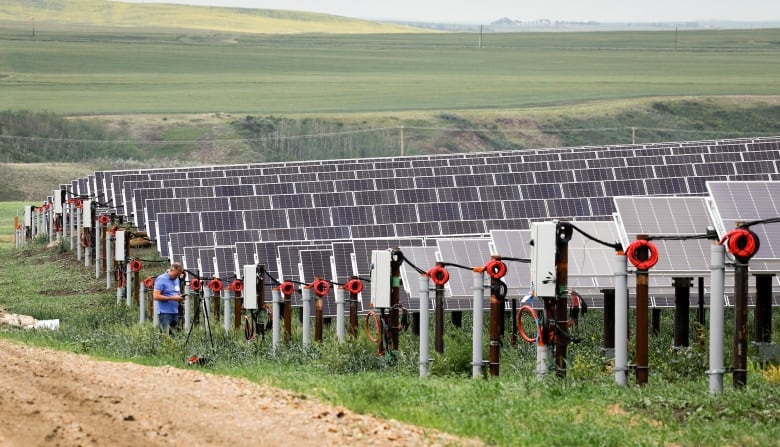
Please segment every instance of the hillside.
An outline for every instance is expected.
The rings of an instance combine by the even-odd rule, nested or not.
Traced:
[[[272,34],[328,33],[352,34],[373,33],[396,33],[409,32],[412,28],[407,26],[381,23],[322,14],[277,10],[160,4],[138,4],[99,0],[5,0],[0,3],[0,21],[21,22],[28,21],[39,26],[44,23],[57,24],[78,24],[105,27],[131,27],[147,29],[173,29]]]

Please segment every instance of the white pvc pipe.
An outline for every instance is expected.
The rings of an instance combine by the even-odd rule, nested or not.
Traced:
[[[272,345],[273,349],[277,349],[280,339],[280,312],[281,292],[275,287],[272,291]]]
[[[724,292],[725,248],[722,244],[713,244],[711,250],[711,280],[710,303],[710,316],[709,377],[709,389],[711,394],[721,394],[723,390],[724,358],[723,340],[724,336]]]
[[[618,254],[615,259],[614,269],[615,299],[615,365],[614,369],[615,375],[615,381],[618,385],[627,386],[628,359],[628,303],[626,254]]]
[[[193,301],[191,297],[193,292],[189,286],[186,286],[185,289],[186,293],[184,303],[184,327],[185,331],[189,333],[192,326],[192,305]]]
[[[232,324],[232,308],[234,303],[232,290],[223,289],[221,293],[221,297],[223,301],[223,327],[226,334],[229,334]]]
[[[70,250],[72,251],[74,248],[74,237],[75,227],[74,210],[75,208],[73,203],[68,203],[68,219],[69,229],[68,236],[70,244]]]
[[[146,308],[146,286],[140,287],[139,292],[139,323],[141,324],[145,323],[146,319],[146,312],[145,314]]]
[[[109,289],[112,287],[112,277],[113,271],[112,267],[114,262],[113,259],[112,246],[110,232],[106,231],[106,242],[105,240],[106,247],[106,288]]]
[[[541,381],[548,374],[549,370],[550,353],[547,345],[542,344],[542,340],[543,334],[539,333],[537,337],[538,339],[536,344],[537,348],[536,372],[537,380]]]
[[[484,272],[480,271],[474,271],[473,278],[473,294],[474,298],[473,303],[472,353],[472,379],[482,378],[483,346],[483,323],[484,313],[483,308],[484,286]]]
[[[133,273],[129,263],[127,263],[126,268],[126,273],[125,271],[126,276],[125,280],[126,284],[126,305],[130,308],[132,305],[132,300],[134,287],[137,287],[134,280],[136,275]]]
[[[345,291],[343,287],[338,287],[335,291],[336,313],[336,328],[337,338],[340,342],[344,342],[345,338],[345,318],[344,313]]]
[[[311,333],[311,288],[308,286],[304,286],[301,291],[302,299],[302,303],[303,345],[307,347],[310,343]]]
[[[430,302],[429,293],[430,286],[429,282],[429,278],[427,274],[421,274],[419,282],[419,302],[420,300],[419,311],[420,324],[419,331],[420,335],[419,344],[419,374],[420,378],[426,378],[429,374],[429,306]]]
[[[102,244],[101,238],[102,236],[102,225],[99,224],[95,226],[96,235],[95,240],[95,280],[100,279],[101,271],[101,265],[102,263],[99,257],[100,255]]]
[[[82,213],[83,209],[75,208],[76,212],[76,238],[75,236],[77,251],[77,260],[81,261],[83,253],[82,245],[80,239],[83,229],[83,220]]]

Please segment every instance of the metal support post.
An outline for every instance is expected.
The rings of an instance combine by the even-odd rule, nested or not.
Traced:
[[[674,347],[677,349],[690,346],[690,329],[689,331],[690,323],[689,319],[690,309],[690,288],[692,285],[693,278],[687,277],[673,278],[673,286],[675,289],[675,305],[674,328]]]
[[[719,394],[723,392],[724,356],[723,340],[724,336],[724,303],[725,247],[720,244],[713,244],[711,248],[711,259],[710,263],[711,271],[710,312],[710,324],[709,333],[710,337],[709,356],[709,390],[711,394]]]
[[[419,308],[420,326],[419,337],[419,378],[426,378],[429,374],[429,303],[429,278],[427,274],[421,274],[419,280],[419,299],[420,303]]]
[[[473,287],[474,298],[472,311],[473,315],[472,336],[472,379],[482,378],[483,346],[483,339],[484,313],[483,309],[484,289],[484,269],[480,268],[474,270]]]

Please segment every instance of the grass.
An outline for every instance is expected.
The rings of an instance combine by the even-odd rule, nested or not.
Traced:
[[[564,33],[523,33],[490,35],[486,48],[476,48],[474,34],[377,34],[366,36],[336,35],[236,35],[236,43],[226,44],[220,36],[196,42],[180,42],[171,35],[141,35],[139,42],[125,37],[131,32],[119,29],[82,37],[67,33],[46,34],[43,30],[36,40],[21,37],[12,30],[0,31],[0,59],[6,61],[0,84],[6,96],[5,106],[72,114],[226,112],[264,114],[330,114],[410,111],[503,110],[628,98],[741,95],[775,95],[780,86],[780,66],[777,62],[776,30],[697,31],[684,33],[678,51],[669,45],[669,34],[658,32]]]
[[[470,318],[465,315],[463,331],[447,324],[444,355],[433,353],[432,376],[419,380],[417,369],[417,338],[409,333],[402,334],[400,355],[393,366],[381,366],[374,347],[362,332],[357,342],[337,344],[333,328],[326,327],[324,343],[305,347],[300,344],[301,326],[294,318],[293,342],[274,352],[268,340],[248,345],[239,333],[224,334],[219,324],[214,329],[215,352],[201,326],[194,329],[190,343],[184,347],[184,333],[171,340],[160,337],[151,325],[138,325],[136,312],[116,303],[114,290],[106,290],[103,280],[94,280],[92,268],[84,268],[69,251],[32,242],[22,251],[0,249],[0,306],[12,312],[32,315],[40,319],[61,318],[61,330],[54,332],[0,327],[0,337],[87,354],[106,359],[183,367],[185,358],[195,352],[215,359],[211,372],[241,377],[322,399],[354,410],[476,438],[498,446],[539,444],[620,446],[627,445],[772,445],[780,435],[780,385],[775,367],[751,362],[747,388],[734,390],[727,377],[724,395],[709,395],[705,350],[695,345],[684,355],[670,350],[673,319],[665,310],[660,337],[650,337],[650,384],[637,388],[630,374],[630,387],[616,387],[608,364],[603,361],[600,349],[601,314],[596,310],[581,319],[578,330],[585,342],[570,347],[570,363],[566,380],[550,376],[540,382],[534,377],[535,354],[531,345],[504,346],[501,351],[501,376],[487,380],[470,380]],[[775,335],[779,332],[780,320],[775,319]]]
[[[23,225],[24,213],[24,206],[28,203],[22,202],[11,202],[5,201],[0,203],[0,248],[4,248],[9,249],[15,247],[15,219],[18,219],[19,223]]]

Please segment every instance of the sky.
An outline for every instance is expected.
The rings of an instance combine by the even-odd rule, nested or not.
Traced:
[[[780,1],[776,0],[550,0],[477,0],[473,1],[455,0],[222,0],[128,0],[146,2],[241,7],[263,9],[281,9],[317,12],[356,18],[454,23],[486,24],[504,17],[524,21],[531,21],[543,18],[552,20],[614,22],[681,22],[717,20],[744,21],[780,21]]]

